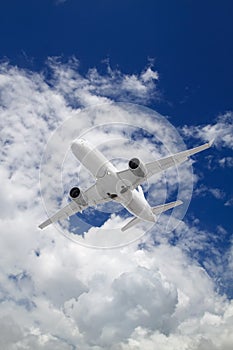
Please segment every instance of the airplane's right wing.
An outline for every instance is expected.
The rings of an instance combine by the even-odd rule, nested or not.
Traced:
[[[55,214],[39,225],[39,229],[43,229],[52,223],[62,220],[71,216],[81,211],[85,208],[77,204],[76,202],[72,201],[70,203],[61,209]]]
[[[101,204],[110,201],[110,199],[107,195],[105,198],[101,197],[96,188],[96,185],[93,185],[83,193],[84,196],[88,204],[84,205],[80,204],[74,200],[73,200],[67,205],[61,209],[55,214],[39,225],[39,228],[43,229],[44,228],[52,223],[62,220],[71,216],[79,212],[81,212],[85,209],[91,206],[96,206],[97,204]]]
[[[135,188],[141,184],[147,179],[154,175],[164,171],[174,166],[177,166],[185,161],[191,156],[199,152],[209,148],[213,143],[213,139],[212,141],[197,147],[184,151],[177,153],[167,157],[144,164],[145,170],[145,176],[136,176],[129,168],[125,170],[121,171],[117,173],[120,178],[128,185],[130,184],[131,189]]]

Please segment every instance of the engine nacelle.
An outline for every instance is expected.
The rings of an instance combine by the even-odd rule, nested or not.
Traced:
[[[69,196],[70,194],[70,198],[76,202],[76,203],[81,205],[84,206],[88,204],[82,191],[77,187],[73,187],[70,191]]]
[[[129,168],[134,175],[138,177],[144,177],[146,174],[146,169],[142,161],[139,161],[141,160],[137,158],[133,158],[129,161],[128,166],[129,164]]]

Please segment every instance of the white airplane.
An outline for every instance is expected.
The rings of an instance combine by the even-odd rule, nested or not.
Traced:
[[[38,226],[42,229],[50,224],[69,217],[89,207],[110,201],[115,201],[121,203],[134,217],[120,230],[125,231],[141,221],[156,222],[156,215],[182,204],[182,201],[179,200],[154,207],[151,207],[145,198],[143,191],[140,185],[146,180],[152,176],[166,170],[171,167],[181,164],[191,156],[201,151],[209,148],[213,144],[213,140],[200,146],[157,160],[147,163],[143,163],[139,158],[133,158],[129,161],[127,170],[118,171],[111,162],[106,159],[104,155],[87,141],[83,139],[73,141],[71,149],[76,158],[89,170],[96,180],[95,184],[85,191],[81,191],[79,187],[73,187],[70,191],[71,202],[51,217]]]

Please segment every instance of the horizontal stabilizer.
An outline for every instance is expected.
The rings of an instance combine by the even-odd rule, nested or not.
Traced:
[[[173,202],[172,202],[161,205],[156,206],[152,208],[153,213],[156,215],[161,214],[161,213],[173,208],[182,204],[184,203],[180,200],[178,200]]]
[[[133,226],[137,224],[141,221],[143,221],[137,217],[135,217],[129,221],[126,225],[121,228],[121,232],[122,230],[123,232],[127,230]]]
[[[153,213],[156,215],[161,214],[161,213],[173,208],[182,204],[183,203],[181,200],[177,200],[177,201],[172,202],[156,206],[152,208]],[[133,217],[126,225],[121,228],[121,232],[122,230],[123,232],[129,229],[140,222],[141,221],[142,221],[141,219],[137,217]]]

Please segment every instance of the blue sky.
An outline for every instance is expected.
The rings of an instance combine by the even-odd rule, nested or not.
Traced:
[[[232,56],[233,52],[232,37],[232,1],[226,0],[222,3],[215,1],[198,2],[194,1],[128,1],[87,1],[83,2],[73,0],[57,3],[52,1],[24,1],[20,3],[16,1],[2,2],[0,18],[1,39],[0,48],[2,57],[7,57],[14,63],[29,67],[31,62],[32,69],[42,68],[48,56],[62,56],[66,58],[74,54],[80,61],[80,70],[84,71],[94,66],[104,69],[100,62],[108,57],[113,68],[119,66],[122,72],[133,73],[143,69],[149,58],[155,59],[156,66],[160,73],[160,81],[159,85],[163,100],[161,104],[156,104],[156,108],[163,114],[170,114],[174,119],[174,123],[204,122],[232,108]]]
[[[1,227],[0,258],[0,324],[5,336],[0,342],[0,347],[12,349],[16,346],[43,349],[95,349],[129,349],[144,348],[173,349],[182,348],[224,350],[232,348],[232,290],[233,250],[232,238],[233,100],[233,39],[233,2],[229,0],[217,1],[170,1],[110,0],[86,1],[71,0],[21,1],[10,0],[0,3],[0,88],[1,158],[0,223]],[[164,149],[151,139],[157,127],[148,119],[150,137],[141,137],[138,152],[143,157],[155,157],[165,155],[168,148],[181,146],[180,137],[189,148],[215,138],[215,146],[193,158],[193,190],[190,204],[180,223],[174,218],[174,231],[165,234],[164,227],[169,217],[164,214],[155,229],[147,232],[145,237],[121,249],[106,250],[90,249],[77,245],[66,239],[53,226],[40,233],[36,227],[46,216],[40,196],[39,169],[42,155],[54,151],[46,183],[50,214],[68,201],[63,196],[75,182],[73,171],[77,164],[67,151],[71,139],[56,132],[61,127],[69,129],[69,117],[77,118],[79,131],[90,129],[86,134],[96,143],[105,136],[108,143],[102,147],[106,155],[115,159],[118,165],[124,167],[121,157],[130,158],[131,148],[125,150],[123,141],[116,148],[113,137],[123,138],[123,130],[112,127],[112,140],[108,131],[97,127],[91,131],[94,120],[101,120],[101,115],[93,117],[96,104],[123,102],[148,107],[169,123],[169,132],[165,132],[164,123],[156,136],[164,135]],[[96,226],[102,224],[103,234],[109,232],[108,241],[114,243],[143,235],[142,226],[125,237],[112,228],[122,223],[124,218],[91,210],[88,216]],[[154,201],[163,199],[165,188],[173,197],[177,191],[177,178],[174,172],[167,172],[166,179],[158,178],[148,192]],[[191,177],[191,169],[189,164],[179,171],[184,199],[188,198],[188,183]],[[87,239],[98,244],[103,238],[93,226],[87,233]],[[90,178],[80,166],[75,173],[82,187]],[[102,114],[110,112],[109,123],[117,120],[117,107],[107,107]],[[56,174],[59,158],[62,163],[64,184],[60,184],[60,173]],[[135,119],[135,126],[141,123],[139,114]],[[128,132],[131,137],[136,134],[129,128]],[[123,115],[119,122],[126,122]],[[93,108],[85,114],[88,107]]]

